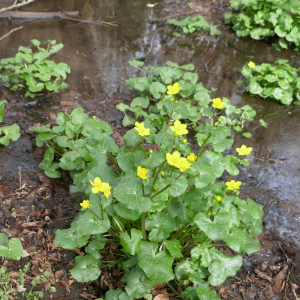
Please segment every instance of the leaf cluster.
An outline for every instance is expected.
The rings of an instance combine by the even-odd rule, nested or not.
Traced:
[[[289,43],[293,43],[296,47],[296,51],[300,51],[300,26],[299,22],[300,18],[299,1],[295,0],[289,0],[285,1],[277,0],[231,0],[230,3],[235,12],[232,11],[225,13],[225,23],[232,23],[233,25],[232,29],[235,30],[238,37],[246,36],[250,35],[254,39],[258,40],[262,38],[275,35],[279,37],[278,43],[273,44],[276,50],[287,49]]]
[[[118,104],[116,107],[126,114],[122,122],[124,126],[132,125],[140,117],[157,122],[157,127],[162,129],[163,120],[170,115],[173,120],[185,119],[187,124],[192,127],[196,132],[201,132],[200,138],[203,142],[208,137],[208,143],[215,144],[215,151],[223,151],[232,145],[234,139],[228,139],[232,129],[237,132],[242,132],[244,127],[245,122],[253,121],[256,113],[249,105],[238,108],[231,104],[230,100],[224,97],[221,99],[226,105],[224,111],[215,114],[211,104],[212,100],[209,94],[216,89],[210,91],[205,88],[201,82],[198,83],[198,74],[193,72],[195,66],[191,64],[180,66],[178,64],[168,61],[164,67],[157,67],[149,66],[144,68],[145,76],[132,78],[126,80],[126,84],[131,88],[136,90],[140,93],[140,97],[134,98],[129,106],[123,103]],[[182,90],[176,95],[168,95],[167,90],[167,85],[171,85],[177,81]],[[131,65],[139,68],[143,66],[143,62],[137,61],[129,61]],[[214,124],[219,126],[217,128],[212,126],[206,122],[207,118],[212,118]],[[244,132],[242,135],[248,138],[252,136],[250,132]],[[134,113],[134,117],[130,116],[128,112]]]
[[[267,98],[275,100],[281,102],[282,104],[289,105],[294,101],[295,104],[300,104],[300,78],[298,74],[299,70],[290,66],[287,60],[280,59],[280,60],[275,61],[275,64],[264,63],[260,65],[256,65],[254,68],[250,68],[246,65],[243,66],[241,73],[247,78],[248,78],[247,82],[241,81],[236,82],[242,85],[247,84],[246,90],[252,94],[257,95],[263,98]]]
[[[20,132],[20,127],[16,124],[12,124],[14,125],[0,127],[0,144],[7,146],[9,145],[9,140],[15,141],[19,139],[20,135],[19,130]],[[6,100],[2,100],[1,102],[0,100],[0,123],[2,122],[3,118],[3,112],[5,105],[7,102]]]
[[[197,30],[210,31],[208,32],[212,35],[220,35],[220,31],[218,30],[216,25],[209,23],[200,15],[199,15],[195,17],[190,17],[190,16],[184,19],[179,20],[177,19],[168,19],[167,22],[168,24],[180,27],[182,29],[183,33],[191,33]],[[174,31],[173,35],[180,36],[180,34]]]
[[[46,44],[47,48],[43,48],[40,41],[35,39],[30,41],[38,49],[34,54],[30,47],[20,46],[15,57],[1,59],[0,66],[0,78],[4,81],[4,86],[9,88],[14,91],[21,90],[25,90],[25,97],[34,97],[36,92],[57,92],[68,87],[68,84],[64,82],[67,76],[70,72],[70,67],[64,63],[60,63],[56,64],[54,61],[49,59],[51,55],[55,54],[63,48],[63,43],[57,44],[55,40],[47,41],[43,43]]]

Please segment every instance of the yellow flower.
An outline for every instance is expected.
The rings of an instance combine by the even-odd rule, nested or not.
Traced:
[[[193,153],[192,153],[186,158],[191,162],[193,162],[197,160],[197,156]]]
[[[234,180],[229,181],[231,182],[226,182],[226,184],[229,190],[234,190],[239,189],[242,183],[239,181],[235,182]]]
[[[214,97],[212,106],[215,108],[219,109],[223,109],[226,104],[227,103],[222,102],[221,98],[215,98]]]
[[[185,157],[181,157],[183,158],[180,158],[178,163],[175,166],[180,169],[181,172],[183,172],[188,169],[191,169],[191,163],[189,163]]]
[[[93,180],[95,181],[93,183],[90,179],[90,183],[94,186],[92,189],[92,193],[97,194],[97,193],[102,191],[102,184],[103,184],[100,179],[101,178],[97,177]]]
[[[167,94],[169,95],[173,95],[178,94],[181,89],[181,87],[179,87],[179,83],[175,82],[177,83],[172,84],[174,85],[172,87],[171,85],[167,86],[168,91]]]
[[[147,175],[146,175],[148,172],[148,170],[144,168],[143,168],[140,166],[138,166],[137,171],[137,175],[142,179],[147,179]]]
[[[90,206],[89,200],[83,200],[82,204],[81,202],[80,205],[81,207],[85,209],[89,208]]]
[[[111,193],[111,185],[110,187],[109,183],[102,183],[102,188],[101,193],[102,191],[107,199],[110,195]]]
[[[178,151],[175,151],[173,154],[169,153],[166,154],[166,158],[168,163],[169,163],[169,165],[175,166],[179,163],[180,157],[180,155]]]
[[[248,63],[248,67],[251,68],[255,68],[255,63],[251,61]]]
[[[221,196],[217,196],[214,198],[216,201],[220,201],[218,202],[222,201],[222,197]]]
[[[177,135],[182,136],[183,134],[187,134],[188,133],[187,126],[186,124],[180,124],[182,123],[178,120],[177,120],[174,122],[174,126],[171,126],[170,129],[175,132],[176,132]]]
[[[239,155],[243,156],[244,155],[248,155],[252,152],[253,148],[251,147],[247,147],[244,145],[242,145],[241,148],[236,148],[236,152],[237,151]]]
[[[150,135],[150,129],[144,127],[144,123],[135,122],[135,126],[134,128],[138,133],[141,136],[146,136]]]

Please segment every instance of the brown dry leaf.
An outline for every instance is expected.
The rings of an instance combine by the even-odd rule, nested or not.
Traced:
[[[37,227],[42,226],[44,226],[42,225],[46,222],[41,221],[38,221],[34,222],[27,222],[22,224],[22,227],[34,227],[39,226]]]
[[[24,285],[19,285],[17,288],[18,292],[21,293],[26,291],[26,287],[25,289]]]
[[[273,283],[273,279],[271,277],[257,269],[255,269],[255,272],[260,278],[265,279],[272,283]]]
[[[80,249],[76,247],[76,248],[73,249],[73,251],[77,253],[77,254],[81,256],[85,256],[85,253],[80,250]]]
[[[62,276],[64,273],[64,271],[62,270],[58,270],[60,271],[56,271],[55,274],[55,278],[56,282],[59,281],[59,280]]]
[[[79,295],[85,299],[89,299],[88,300],[92,299],[96,299],[97,297],[93,295],[91,295],[87,293],[83,292],[83,293]]]
[[[22,259],[23,258],[30,256],[30,254],[27,250],[23,249]]]
[[[19,272],[17,272],[11,271],[10,273],[9,271],[10,280],[18,278]]]
[[[160,294],[156,296],[155,297],[153,300],[168,300],[169,298],[169,296],[164,294]]]
[[[17,197],[18,199],[23,198],[28,195],[28,192],[19,192],[18,194],[17,192]]]
[[[44,175],[40,173],[38,175],[41,182],[43,182],[43,184],[44,186],[52,188],[54,191],[60,194],[60,191],[58,187],[53,180],[52,180]]]
[[[282,292],[281,291],[282,286],[283,282],[285,279],[286,275],[286,271],[288,267],[287,265],[286,267],[279,272],[273,279],[274,281],[274,285],[272,287],[273,292],[278,293]]]
[[[50,249],[53,250],[54,250],[58,248],[58,246],[52,243],[48,243],[48,249],[52,248]]]

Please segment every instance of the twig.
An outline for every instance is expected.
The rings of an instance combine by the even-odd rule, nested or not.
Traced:
[[[278,244],[281,250],[286,258],[287,263],[290,264],[294,265],[295,267],[295,264],[293,262],[287,255],[283,249],[280,242],[278,242]]]
[[[36,0],[30,0],[24,1],[18,4],[15,4],[19,1],[17,0],[15,0],[14,4],[13,5],[6,8],[4,8],[0,10],[0,15],[3,12],[16,8],[29,4],[35,1]]]
[[[296,300],[300,300],[299,299],[295,291],[295,289],[292,289],[292,291],[294,295]]]
[[[289,270],[287,278],[285,284],[284,299],[282,300],[288,300],[287,295],[286,296],[287,292],[289,279],[291,271],[292,270]]]
[[[19,176],[20,190],[21,188],[22,177],[21,172],[21,167],[19,167]]]
[[[23,26],[16,28],[12,30],[8,33],[2,37],[0,39],[1,41],[3,39],[9,35],[13,32],[23,28]]]

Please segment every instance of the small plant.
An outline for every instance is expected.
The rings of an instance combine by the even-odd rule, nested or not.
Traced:
[[[20,127],[16,124],[12,124],[14,125],[0,127],[0,144],[7,146],[9,145],[9,140],[15,141],[19,139],[20,135],[19,130],[20,132]],[[3,112],[5,105],[7,102],[6,100],[2,100],[1,102],[0,100],[0,123],[2,122],[3,116]]]
[[[183,33],[191,33],[197,30],[209,31],[211,35],[220,35],[220,31],[218,30],[216,25],[208,23],[201,15],[194,17],[190,17],[190,16],[186,18],[181,20],[175,19],[168,19],[167,23],[171,25],[178,26],[179,28],[180,26],[183,31]],[[174,32],[173,35],[177,36],[181,36],[181,34],[177,32]]]
[[[289,105],[296,99],[299,99],[293,102],[296,104],[300,104],[300,78],[298,75],[299,69],[294,68],[289,65],[287,60],[282,59],[275,61],[275,64],[270,64],[264,63],[260,65],[254,65],[256,64],[250,61],[248,65],[244,65],[241,72],[248,79],[246,82],[240,80],[236,83],[243,85],[247,85],[246,90],[252,94],[257,95],[263,98],[267,98],[275,100],[281,102],[282,104]]]
[[[141,96],[134,99],[130,106],[119,104],[118,109],[134,114],[134,118],[125,114],[123,125],[135,124],[124,136],[125,145],[120,148],[110,136],[114,132],[106,122],[88,117],[81,108],[75,109],[70,115],[60,112],[57,116],[58,126],[49,127],[45,126],[30,128],[38,133],[37,143],[40,147],[45,143],[48,147],[40,167],[56,177],[58,168],[69,171],[74,183],[70,192],[84,191],[87,197],[81,204],[81,210],[68,229],[57,230],[54,241],[58,246],[68,249],[85,247],[86,256],[75,257],[75,267],[69,271],[78,282],[92,281],[100,276],[102,268],[117,266],[125,272],[122,281],[126,282],[125,290],[112,290],[106,293],[106,299],[132,299],[146,297],[156,283],[166,283],[176,294],[184,299],[221,299],[209,286],[219,285],[229,276],[233,276],[243,263],[240,255],[226,256],[218,247],[228,247],[238,253],[252,253],[258,250],[258,240],[252,239],[262,231],[262,206],[249,199],[243,201],[237,197],[242,183],[231,178],[239,174],[238,165],[249,165],[245,156],[251,154],[252,148],[244,145],[236,149],[240,157],[222,154],[234,141],[230,137],[232,130],[241,131],[244,124],[254,118],[255,112],[249,105],[238,109],[225,98],[210,99],[209,93],[198,80],[197,74],[191,72],[193,65],[179,66],[170,62],[167,67],[156,68],[152,67],[145,68],[146,77],[128,79],[127,84],[141,92]],[[110,261],[102,261],[101,251],[107,243],[120,244],[120,252]],[[187,140],[187,133],[191,137],[195,136],[200,149],[194,154]],[[225,170],[230,176],[226,182],[220,180]],[[132,65],[142,67],[142,62],[132,61]]]
[[[49,40],[45,42],[46,48],[41,47],[41,42],[35,39],[31,40],[32,44],[37,47],[37,52],[33,54],[32,49],[29,47],[20,46],[16,55],[12,58],[5,58],[0,61],[0,71],[3,71],[0,75],[4,83],[4,86],[9,88],[14,91],[20,90],[25,91],[25,97],[34,97],[36,92],[58,92],[59,90],[67,88],[69,85],[62,81],[65,80],[68,72],[70,74],[70,67],[64,63],[60,63],[56,64],[53,60],[49,60],[49,57],[63,48],[63,43],[57,44],[55,40]]]
[[[0,300],[20,299],[33,300],[43,299],[43,292],[39,291],[33,291],[34,287],[42,283],[46,282],[50,276],[50,273],[46,270],[42,276],[36,276],[34,280],[30,281],[32,286],[29,291],[26,291],[24,278],[30,269],[30,263],[27,263],[23,269],[19,269],[18,279],[11,280],[8,272],[4,267],[0,268]],[[51,286],[49,290],[51,292],[55,292],[55,287]],[[55,284],[51,281],[50,279],[51,284]]]
[[[299,22],[300,18],[299,2],[292,0],[283,1],[279,0],[231,0],[230,3],[232,7],[236,12],[232,12],[232,11],[225,13],[225,23],[232,23],[233,25],[232,29],[236,31],[237,37],[250,36],[254,39],[258,40],[265,37],[270,37],[275,35],[279,37],[279,42],[272,45],[278,50],[283,48],[287,50],[289,42],[293,43],[296,47],[296,51],[300,51],[300,38],[299,34],[300,30],[300,26]]]
[[[1,256],[18,260],[20,259],[23,253],[23,249],[22,244],[18,238],[12,238],[10,241],[4,233],[0,233],[0,256]]]

